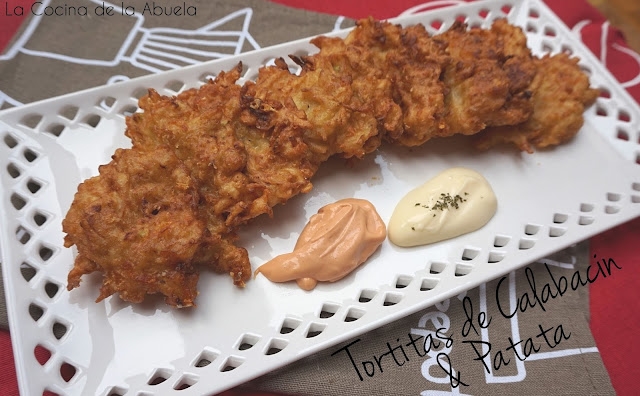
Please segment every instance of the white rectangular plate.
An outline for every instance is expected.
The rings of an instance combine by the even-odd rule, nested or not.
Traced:
[[[491,182],[500,205],[495,216],[483,229],[451,240],[424,247],[401,249],[386,241],[368,262],[342,281],[320,285],[312,292],[301,291],[293,284],[273,284],[260,276],[239,290],[228,277],[205,272],[200,276],[198,308],[178,310],[166,307],[160,298],[148,298],[144,304],[130,305],[113,296],[96,305],[100,275],[86,276],[80,288],[67,293],[66,276],[74,261],[74,250],[63,248],[61,224],[80,182],[96,174],[98,165],[108,162],[115,148],[130,144],[124,136],[124,115],[148,86],[164,94],[176,94],[168,89],[177,80],[189,88],[201,85],[207,77],[234,66],[240,60],[249,67],[245,78],[254,78],[259,67],[274,57],[315,50],[306,39],[226,59],[55,98],[0,113],[0,159],[2,194],[0,201],[3,273],[20,388],[23,394],[41,394],[45,388],[62,395],[110,394],[167,395],[184,386],[180,394],[209,394],[223,390],[426,307],[640,215],[640,175],[638,139],[640,108],[598,61],[544,4],[538,1],[484,1],[399,18],[394,21],[406,25],[422,23],[436,34],[431,22],[441,20],[440,33],[462,14],[470,24],[488,27],[494,19],[504,17],[527,30],[528,42],[534,53],[570,51],[581,59],[580,64],[590,75],[593,85],[610,93],[585,112],[585,127],[571,143],[530,155],[503,148],[481,153],[469,149],[464,138],[437,139],[415,150],[386,146],[351,168],[339,160],[328,161],[315,178],[313,191],[275,209],[274,219],[261,218],[242,230],[241,241],[249,251],[253,269],[278,254],[290,251],[308,218],[325,204],[347,197],[368,198],[387,222],[397,201],[407,192],[448,167],[461,166],[478,170]],[[46,348],[52,355],[43,366],[37,362],[33,349]],[[77,369],[68,383],[60,375],[60,366],[66,363]],[[335,313],[331,318],[320,318],[322,309]],[[67,330],[59,340],[54,334],[54,328]],[[620,130],[630,139],[618,140]],[[158,376],[167,380],[152,386]]]

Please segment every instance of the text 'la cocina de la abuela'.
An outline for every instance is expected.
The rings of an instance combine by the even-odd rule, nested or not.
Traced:
[[[65,4],[61,5],[50,5],[43,2],[37,1],[28,6],[12,4],[9,2],[4,2],[4,16],[22,16],[28,14],[35,16],[48,17],[79,16],[95,16],[104,17],[120,15],[123,16],[132,16],[137,15],[148,16],[196,16],[197,12],[196,6],[190,5],[185,2],[179,3],[150,2],[146,2],[142,5],[138,5],[134,6],[121,2],[116,5],[107,2],[103,2],[94,6],[78,6]]]

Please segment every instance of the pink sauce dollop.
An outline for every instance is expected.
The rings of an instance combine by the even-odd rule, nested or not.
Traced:
[[[372,204],[368,201],[360,199],[344,199],[323,207],[313,216],[303,230],[292,253],[280,255],[261,266],[255,271],[255,275],[261,273],[273,282],[283,282],[295,280],[300,288],[311,291],[319,281],[333,282],[341,279],[367,260],[386,239],[386,226]]]

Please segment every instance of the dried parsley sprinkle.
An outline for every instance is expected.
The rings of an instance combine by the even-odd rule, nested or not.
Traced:
[[[442,211],[451,207],[458,209],[460,204],[460,203],[468,201],[457,194],[453,197],[448,193],[441,193],[439,198],[433,206],[431,207],[420,203],[416,203],[415,206],[421,206],[427,209],[434,210],[438,210]],[[466,192],[463,192],[465,196],[470,195]]]

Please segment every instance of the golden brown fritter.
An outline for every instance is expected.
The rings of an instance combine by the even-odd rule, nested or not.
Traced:
[[[559,54],[554,56],[547,55],[540,59],[535,59],[535,64],[538,71],[530,88],[532,92],[533,111],[531,116],[526,122],[516,125],[512,125],[490,128],[478,135],[476,139],[476,145],[481,149],[487,149],[499,143],[509,143],[514,145],[522,151],[533,152],[533,147],[542,148],[563,143],[569,140],[579,131],[583,124],[583,113],[585,108],[593,104],[598,95],[598,90],[590,88],[588,77],[578,68],[578,58],[571,58],[565,54]]]
[[[379,134],[369,139],[365,151],[369,152],[382,142],[382,138],[408,145],[418,145],[432,137],[442,135],[442,118],[444,114],[444,98],[445,86],[440,80],[443,68],[450,61],[445,53],[445,45],[438,41],[430,39],[424,27],[420,25],[405,28],[369,18],[357,22],[357,27],[344,39],[321,37],[316,38],[311,42],[320,48],[320,52],[304,59],[302,76],[322,70],[328,71],[350,84],[352,91],[351,99],[344,105],[362,114],[361,117],[371,117],[377,120]]]
[[[69,247],[75,244],[79,252],[75,266],[69,275],[69,288],[78,287],[81,275],[97,271],[104,272],[104,281],[97,302],[116,292],[126,301],[141,302],[146,294],[163,293],[167,304],[177,306],[191,306],[197,294],[196,287],[199,272],[189,261],[201,245],[205,229],[197,214],[198,193],[186,167],[167,148],[159,147],[152,152],[118,149],[111,163],[100,167],[100,176],[89,179],[80,185],[72,205],[63,223],[63,229],[66,233],[65,246]]]
[[[199,194],[198,213],[206,225],[203,244],[190,260],[194,264],[205,264],[219,272],[230,273],[235,283],[241,286],[249,278],[251,271],[246,250],[232,245],[236,238],[229,225],[237,221],[237,217],[246,217],[250,211],[264,212],[257,201],[263,194],[263,188],[250,181],[242,172],[246,162],[245,150],[235,136],[234,127],[231,122],[239,117],[240,109],[238,100],[240,87],[235,84],[239,71],[234,70],[229,73],[222,73],[214,83],[205,85],[199,90],[189,90],[174,98],[162,97],[152,90],[138,103],[144,112],[135,114],[127,120],[127,135],[132,139],[134,148],[149,150],[164,146],[171,147],[177,158],[182,162],[194,181]]]
[[[574,134],[581,125],[583,108],[594,99],[594,92],[574,62],[562,57],[535,59],[529,53],[523,31],[498,20],[490,30],[470,29],[459,23],[440,36],[430,38],[423,26],[403,27],[369,19],[361,20],[345,39],[320,37],[311,40],[321,51],[311,56],[290,56],[302,68],[299,75],[293,75],[284,59],[277,59],[274,66],[260,68],[257,81],[236,85],[242,70],[241,64],[197,89],[190,89],[174,97],[165,97],[152,90],[138,102],[143,111],[128,118],[126,135],[132,139],[133,149],[117,151],[110,164],[100,167],[100,175],[81,184],[63,225],[66,247],[76,245],[79,253],[69,277],[68,289],[78,287],[81,275],[100,270],[105,275],[99,300],[117,292],[124,301],[140,302],[146,294],[161,293],[170,306],[193,306],[200,266],[231,275],[235,284],[242,287],[252,273],[246,249],[236,246],[236,228],[262,214],[272,215],[272,207],[312,188],[310,180],[322,162],[334,155],[358,159],[378,148],[383,140],[407,146],[420,145],[432,138],[459,134],[472,135],[484,130],[481,146],[489,146],[497,142],[514,142],[521,148],[558,144]]]
[[[297,60],[303,67],[300,78],[305,78],[305,74],[324,74],[323,81],[330,75],[349,84],[352,90],[339,101],[348,108],[377,119],[380,133],[374,138],[370,138],[367,152],[384,138],[402,145],[414,146],[422,144],[434,137],[444,137],[456,134],[474,135],[489,126],[508,125],[523,122],[530,116],[532,109],[529,86],[536,72],[530,52],[526,45],[526,38],[521,29],[510,25],[504,20],[497,20],[490,30],[472,29],[467,32],[467,26],[457,22],[444,34],[431,38],[422,24],[405,28],[370,18],[358,21],[356,28],[345,39],[317,37],[311,42],[320,48],[320,53]],[[283,91],[274,91],[275,96]]]
[[[270,113],[263,115],[271,124],[280,128],[298,130],[309,151],[309,160],[317,165],[335,154],[341,154],[346,158],[354,157],[361,158],[367,153],[378,147],[377,138],[379,133],[377,120],[370,114],[352,109],[348,104],[354,94],[351,85],[333,75],[325,69],[320,68],[310,72],[303,72],[299,77],[291,74],[283,60],[276,60],[276,66],[261,69],[256,83],[247,83],[245,95],[247,99],[270,107]],[[375,141],[372,145],[369,140]]]
[[[310,179],[317,168],[317,164],[311,162],[308,148],[302,140],[302,129],[285,121],[278,123],[280,114],[268,103],[260,103],[247,97],[243,88],[235,84],[240,75],[241,65],[227,73],[221,73],[216,80],[198,89],[189,90],[173,98],[160,96],[154,90],[140,100],[140,106],[145,112],[136,114],[128,120],[127,135],[132,138],[134,148],[161,145],[172,147],[176,155],[184,164],[195,181],[200,195],[199,209],[207,227],[205,241],[194,259],[195,263],[209,266],[217,271],[230,273],[236,284],[241,285],[250,277],[251,271],[246,250],[232,245],[236,238],[234,231],[237,226],[263,213],[271,215],[273,206],[311,188]]]
[[[393,77],[390,72],[387,59],[388,53],[397,49],[399,31],[399,27],[370,19],[358,21],[357,26],[344,40],[339,38],[317,37],[310,42],[321,50],[312,56],[302,58],[302,76],[313,74],[328,74],[349,86],[349,96],[341,100],[344,107],[374,119],[376,127],[380,132],[370,143],[374,145],[380,144],[383,135],[399,136],[402,131],[402,109],[393,99]],[[395,37],[395,40],[387,39],[387,36]]]
[[[530,116],[532,111],[530,85],[536,73],[536,69],[530,52],[526,45],[526,37],[520,28],[510,25],[504,20],[497,20],[489,30],[477,29],[466,30],[466,25],[457,22],[447,31],[434,39],[447,42],[447,52],[451,57],[451,64],[446,68],[443,78],[444,83],[448,89],[445,99],[445,105],[447,109],[445,120],[449,136],[458,133],[470,136],[490,126],[511,125],[523,122]]]

